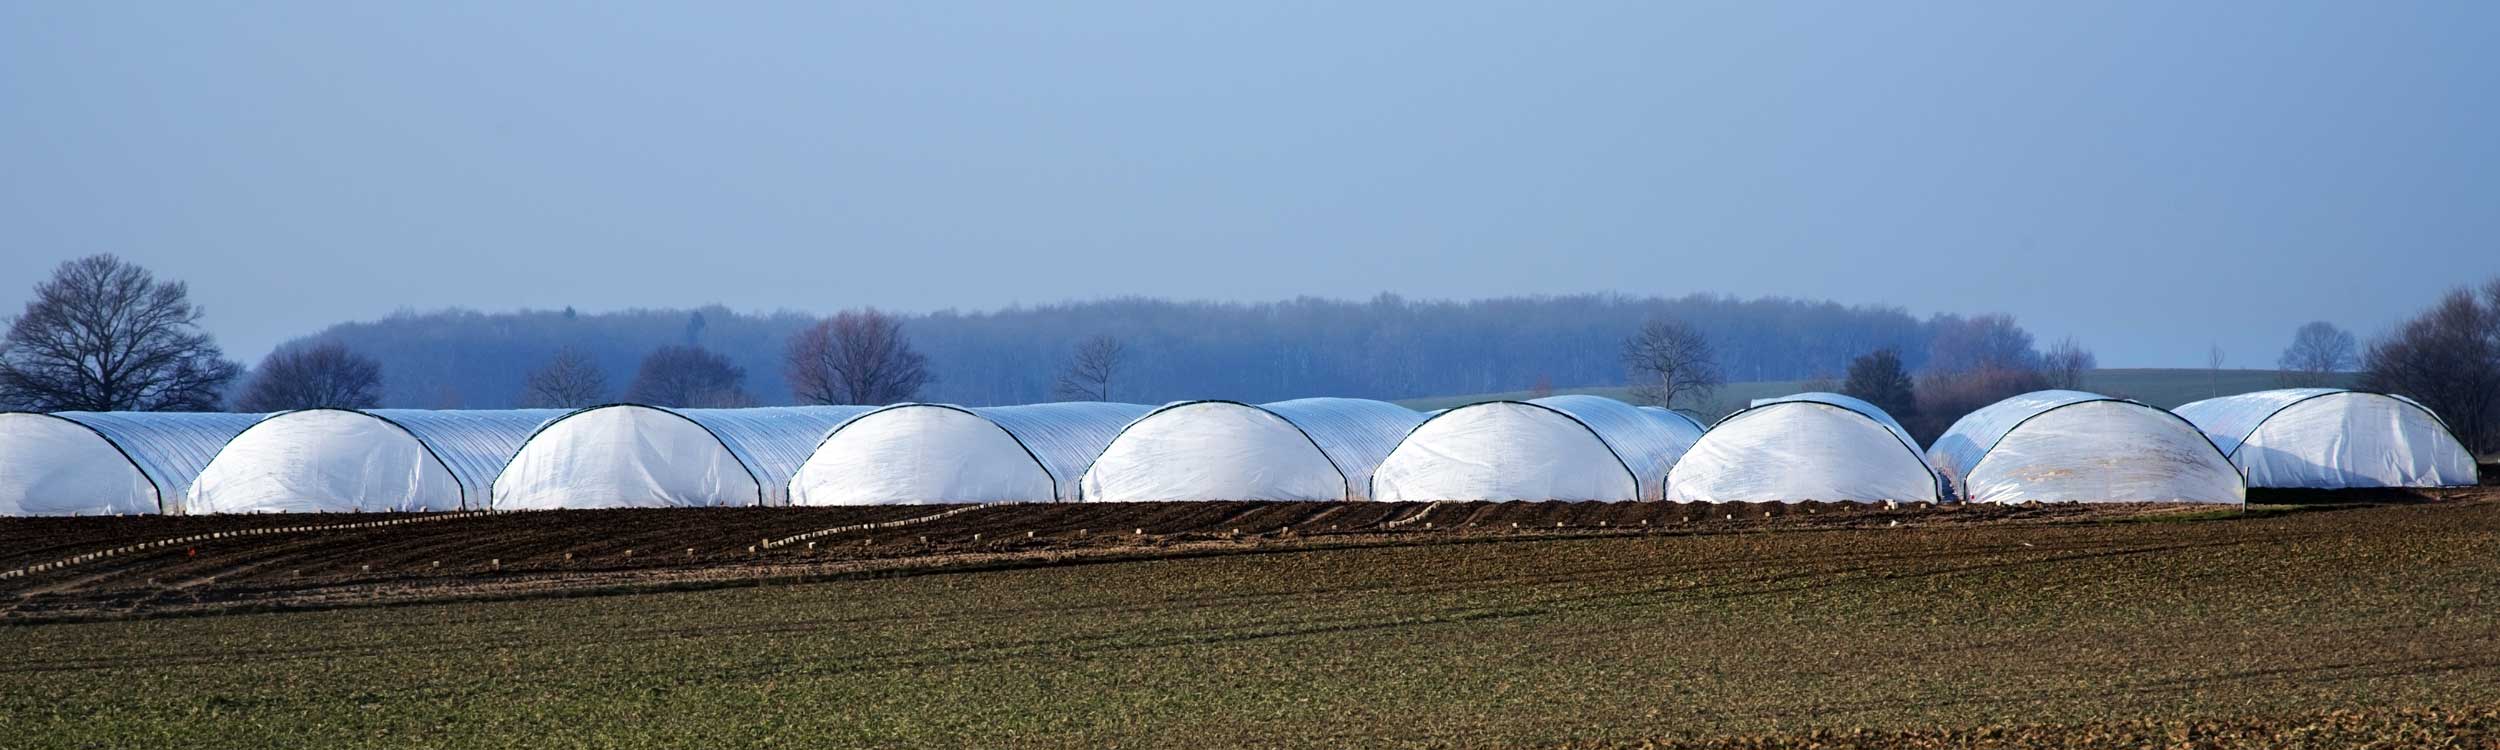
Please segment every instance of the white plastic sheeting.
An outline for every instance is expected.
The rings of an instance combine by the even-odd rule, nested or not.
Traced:
[[[0,413],[0,516],[148,514],[171,511],[200,471],[225,442],[260,418],[257,414],[154,412],[64,412],[56,414]]]
[[[1153,409],[1147,405],[1091,402],[1071,402],[1015,406],[970,408],[937,404],[902,404],[879,409],[848,420],[825,437],[791,480],[790,498],[794,505],[857,505],[1074,501],[1081,493],[1079,482],[1084,470],[1125,426]]]
[[[1929,449],[1930,462],[1959,489],[1962,499],[1972,502],[2072,502],[2143,501],[2244,503],[2245,485],[2239,471],[2201,431],[2177,415],[2141,403],[2077,391],[2047,390],[2012,397],[1962,417]]]
[[[486,507],[493,480],[516,449],[540,424],[566,413],[561,410],[369,410],[312,409],[274,414],[239,434],[220,451],[189,489],[182,513],[445,511]]]
[[[2364,487],[2426,487],[2476,484],[2478,474],[2474,458],[2435,414],[2418,403],[2401,397],[2340,389],[2306,388],[2261,391],[2198,401],[2180,407],[2174,412],[2195,424],[2242,470],[2251,487],[2338,489]]]
[[[1669,409],[1662,407],[1645,405],[1638,408],[1650,413],[1672,419],[1679,420],[1689,425],[1696,433],[1705,432],[1709,426],[1705,424],[1697,417],[1684,411]]]
[[[1373,497],[1387,501],[1539,500],[1604,501],[1656,500],[1663,497],[1666,473],[1703,432],[1695,420],[1666,410],[1642,408],[1599,396],[1565,395],[1522,401],[1485,402],[1454,408],[1434,416],[1413,430],[1383,462],[1373,480]]]
[[[1754,401],[1750,407],[1721,420],[1699,439],[1669,473],[1667,499],[1680,502],[1943,501],[1939,479],[1912,437],[1890,415],[1868,402],[1841,394],[1811,392]]]
[[[741,506],[784,504],[789,480],[821,437],[843,421],[874,408],[861,406],[816,406],[733,409],[671,409],[643,405],[621,404],[579,410],[548,422],[526,440],[494,482],[492,507],[504,510],[574,508]]]
[[[1422,420],[1422,414],[1394,404],[1364,399],[1312,398],[1253,405],[1227,401],[1193,401],[1170,403],[1128,424],[1082,475],[1082,499],[1091,502],[1203,500],[1366,500],[1372,472],[1402,436]]]

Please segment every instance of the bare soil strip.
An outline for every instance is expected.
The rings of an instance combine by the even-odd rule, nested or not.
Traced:
[[[389,514],[348,521],[333,515],[0,519],[0,565],[42,568],[0,581],[0,622],[206,613],[689,588],[1341,546],[1416,544],[1516,536],[1686,535],[1986,524],[2083,523],[2241,513],[2239,509],[2157,504],[1875,506],[1850,503],[1684,505],[1659,503],[1318,503],[1200,502],[1183,503],[539,511],[495,514]],[[2275,499],[2305,510],[2374,503],[2467,500],[2494,493],[2470,488],[2427,492],[2289,493]],[[2254,506],[2257,513],[2282,512],[2279,506]],[[67,558],[77,565],[45,568]]]

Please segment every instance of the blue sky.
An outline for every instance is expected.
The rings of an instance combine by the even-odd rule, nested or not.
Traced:
[[[1597,291],[1795,296],[1902,305],[1916,313],[2010,311],[2043,338],[2077,335],[2111,366],[2201,366],[2208,342],[2221,342],[2232,366],[2269,364],[2299,322],[2320,318],[2373,334],[2448,287],[2500,274],[2500,53],[2500,3],[2151,3],[1233,3],[160,3],[0,1],[0,305],[11,311],[60,259],[109,250],[191,283],[230,352],[253,359],[282,339],[401,308],[652,307],[975,309],[1126,294],[1233,300],[1396,293],[1425,299]]]

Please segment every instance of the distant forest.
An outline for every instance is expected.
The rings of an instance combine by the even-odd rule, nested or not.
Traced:
[[[1670,299],[1600,295],[1506,298],[1459,302],[1415,301],[1386,294],[1367,301],[1312,299],[1250,304],[1127,298],[967,313],[950,311],[902,316],[911,345],[926,355],[936,378],[920,399],[977,405],[1046,402],[1079,341],[1110,335],[1128,352],[1111,394],[1116,400],[1151,403],[1186,398],[1225,398],[1256,402],[1319,395],[1391,399],[1478,392],[1624,384],[1623,341],[1649,319],[1687,321],[1708,335],[1727,381],[1780,380],[1838,376],[1851,358],[1880,347],[1897,347],[1913,372],[1925,363],[1933,330],[1950,315],[1922,321],[1899,308],[1777,298],[1743,299],[1703,294]],[[746,314],[714,306],[691,310],[649,309],[593,314],[561,311],[400,313],[379,321],[339,324],[290,344],[336,341],[383,364],[384,407],[495,408],[518,404],[526,375],[567,346],[585,352],[605,371],[612,390],[622,390],[645,355],[661,345],[693,344],[724,354],[747,372],[747,390],[764,404],[790,403],[781,365],[789,338],[818,318],[801,313]]]

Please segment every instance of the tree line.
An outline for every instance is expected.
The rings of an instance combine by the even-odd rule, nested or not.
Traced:
[[[167,281],[107,254],[62,263],[0,338],[0,407],[25,410],[182,410],[406,407],[425,408],[579,407],[615,400],[693,407],[787,403],[880,404],[916,399],[982,404],[1067,400],[1161,401],[1208,396],[1260,401],[1321,394],[1380,398],[1627,383],[1636,401],[1691,409],[1727,380],[1814,380],[1812,388],[1847,393],[1885,408],[1925,441],[1966,413],[2010,395],[2045,388],[2080,388],[2096,358],[2071,337],[2042,348],[2011,316],[1939,314],[1920,321],[1897,308],[1775,298],[1578,296],[1506,298],[1465,302],[1411,301],[1390,294],[1363,301],[1311,299],[1248,305],[1127,298],[982,312],[903,315],[863,308],[822,317],[793,313],[741,315],[720,307],[581,315],[570,309],[493,314],[457,310],[342,324],[280,346],[249,371],[222,356],[181,281]],[[2286,385],[2321,385],[2357,368],[2363,388],[2412,396],[2437,412],[2478,452],[2500,451],[2500,278],[2476,290],[2459,289],[2365,347],[2350,333],[2324,321],[2302,325],[2278,360]],[[612,391],[610,372],[633,376]]]
[[[919,359],[919,399],[985,406],[1087,398],[1152,403],[1185,398],[1226,398],[1256,402],[1323,394],[1388,399],[1526,389],[1539,382],[1591,386],[1627,383],[1619,346],[1649,320],[1674,320],[1711,334],[1718,368],[1731,380],[1792,379],[1837,372],[1856,354],[1886,344],[1922,351],[1931,323],[1895,309],[1776,299],[1743,300],[1710,296],[1664,299],[1596,295],[1422,303],[1386,295],[1362,301],[1304,299],[1256,305],[1127,298],[982,312],[877,313]],[[336,325],[288,345],[338,341],[383,363],[389,375],[382,400],[394,406],[490,408],[530,404],[531,374],[563,357],[570,364],[539,379],[580,382],[590,371],[605,374],[609,399],[624,398],[649,357],[663,347],[696,347],[722,360],[713,372],[739,384],[732,401],[759,404],[808,403],[824,398],[788,364],[790,341],[833,319],[795,313],[744,314],[708,306],[697,310],[632,310],[595,314],[548,310],[488,314],[468,311],[409,312],[378,320]]]

